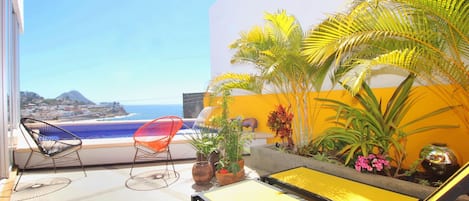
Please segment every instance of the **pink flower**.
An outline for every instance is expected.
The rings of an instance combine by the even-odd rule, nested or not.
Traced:
[[[389,168],[389,161],[387,161],[382,155],[378,155],[370,154],[366,157],[362,156],[358,156],[358,157],[355,163],[355,170],[360,171],[358,172],[364,171],[373,172],[377,172],[381,171],[385,168]]]

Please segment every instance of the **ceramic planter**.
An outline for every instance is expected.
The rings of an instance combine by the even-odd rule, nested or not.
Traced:
[[[221,187],[222,186],[230,184],[243,180],[245,177],[245,173],[244,168],[235,174],[233,173],[219,173],[219,171],[217,171],[215,175],[218,183]]]
[[[434,143],[423,147],[419,155],[424,159],[421,163],[422,166],[432,177],[437,178],[442,180],[446,180],[460,168],[455,152],[451,149],[445,144],[441,143]]]
[[[211,164],[207,161],[198,161],[193,165],[192,170],[192,175],[194,182],[198,185],[205,185],[209,184],[213,176],[213,170]]]

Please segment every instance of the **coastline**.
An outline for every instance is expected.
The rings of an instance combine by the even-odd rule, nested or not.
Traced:
[[[173,115],[183,117],[183,110],[182,105],[176,104],[169,104],[167,105],[135,105],[123,106],[126,112],[125,114],[121,113],[110,113],[101,116],[93,115],[88,114],[88,115],[71,116],[66,118],[61,118],[54,120],[46,120],[48,121],[60,123],[76,123],[107,122],[130,121],[147,121],[163,116],[169,115]]]
[[[126,115],[120,115],[112,117],[108,117],[96,119],[99,121],[109,121],[121,119],[134,116],[138,114],[136,113],[130,113]]]
[[[136,115],[135,113],[130,113],[127,115],[120,115],[113,117],[95,118],[84,118],[66,119],[62,119],[50,121],[51,122],[69,123],[75,122],[79,123],[94,122],[108,121],[112,121],[112,119],[117,118],[123,118]]]

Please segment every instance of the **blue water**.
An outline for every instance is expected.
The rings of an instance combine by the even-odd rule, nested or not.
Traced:
[[[107,124],[107,123],[96,125],[98,124],[85,124],[65,125],[61,127],[79,136],[80,138],[85,139],[109,138],[132,137],[136,130],[146,122],[123,122],[118,124]],[[40,132],[44,134],[47,133],[49,137],[53,137],[58,135],[60,133],[54,133],[54,131],[46,130],[40,130]],[[190,133],[190,130],[183,130],[188,128],[182,128],[176,135],[181,135],[185,133]],[[184,124],[192,127],[193,121],[189,120],[185,120]]]
[[[167,104],[163,105],[125,105],[123,106],[129,115],[120,117],[117,117],[106,119],[107,120],[149,120],[164,116],[171,115],[180,116],[178,117],[183,117],[183,108],[182,104]]]
[[[127,122],[128,123],[95,126],[83,125],[72,125],[65,128],[71,131],[79,136],[83,139],[109,138],[126,137],[131,137],[133,134],[143,123],[139,123]],[[178,104],[168,104],[166,105],[125,105],[123,106],[129,115],[125,116],[110,118],[100,120],[103,121],[128,120],[150,120],[155,119],[159,117],[165,116],[172,115],[183,117],[183,106]],[[188,127],[192,126],[193,122],[189,121],[184,122]]]

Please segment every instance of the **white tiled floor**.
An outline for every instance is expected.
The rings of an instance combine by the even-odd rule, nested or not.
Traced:
[[[80,168],[72,169],[60,169],[54,174],[53,170],[46,170],[26,171],[22,177],[18,189],[21,189],[22,185],[35,181],[41,180],[47,182],[57,182],[70,180],[71,182],[63,188],[58,190],[51,188],[43,190],[27,190],[15,192],[11,195],[11,200],[58,201],[104,201],[108,200],[117,201],[139,200],[137,201],[156,200],[174,201],[181,200],[190,200],[190,196],[195,193],[203,191],[216,187],[216,185],[201,186],[195,185],[192,179],[192,167],[193,161],[176,162],[175,169],[181,175],[175,182],[168,187],[155,190],[148,190],[144,191],[131,189],[125,185],[129,180],[129,175],[130,165],[112,165],[92,167],[86,168],[87,176],[86,178]],[[154,171],[160,169],[164,169],[164,164],[160,163],[148,163],[138,165],[133,174],[139,174]],[[248,178],[259,178],[259,173],[246,166],[246,174]],[[54,187],[65,186],[60,184]]]

